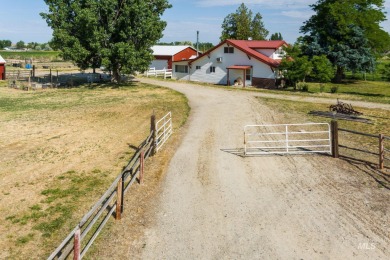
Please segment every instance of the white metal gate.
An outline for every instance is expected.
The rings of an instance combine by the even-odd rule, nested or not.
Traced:
[[[266,125],[246,125],[244,128],[244,155],[250,155],[275,154],[293,154],[316,153],[331,153],[331,136],[330,125],[327,123],[307,123],[303,124],[288,124]]]
[[[168,139],[172,134],[172,117],[171,112],[168,112],[163,118],[158,121],[157,121],[155,129],[156,129],[156,151],[159,151],[163,145]]]

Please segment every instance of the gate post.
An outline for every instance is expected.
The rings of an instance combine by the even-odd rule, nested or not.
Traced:
[[[124,191],[123,192],[122,186],[123,188],[123,175],[118,182],[117,185],[117,193],[116,210],[115,219],[117,220],[121,220],[121,216],[123,204],[123,200],[122,202],[123,197],[122,195]]]
[[[384,168],[384,136],[383,134],[379,134],[379,169],[383,170]]]
[[[74,255],[73,259],[76,260],[80,260],[81,258],[80,254],[81,252],[81,242],[80,237],[81,233],[80,228],[78,228],[75,233],[74,236]]]
[[[332,141],[332,157],[335,158],[339,158],[339,152],[338,135],[338,122],[336,120],[332,120],[331,123]]]

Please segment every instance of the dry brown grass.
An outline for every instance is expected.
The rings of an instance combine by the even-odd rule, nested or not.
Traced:
[[[51,252],[74,226],[111,183],[134,153],[134,148],[148,135],[151,114],[154,110],[158,119],[168,111],[172,111],[175,129],[183,125],[187,117],[189,110],[186,98],[182,95],[170,90],[147,85],[123,85],[119,87],[110,85],[103,88],[94,85],[92,89],[86,88],[29,92],[0,87],[0,176],[1,180],[0,209],[3,218],[0,225],[0,245],[2,249],[0,259],[41,259],[47,257]],[[158,168],[160,163],[166,163],[168,157],[162,157],[154,167]]]

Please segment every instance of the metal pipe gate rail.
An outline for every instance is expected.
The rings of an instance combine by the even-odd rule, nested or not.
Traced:
[[[159,151],[164,144],[169,138],[172,134],[172,116],[171,112],[169,112],[162,118],[156,123],[156,141],[155,147],[156,145],[156,151]]]
[[[327,123],[305,123],[303,124],[286,124],[252,125],[246,125],[244,128],[244,155],[284,154],[294,154],[317,153],[331,153],[331,134],[330,125]]]

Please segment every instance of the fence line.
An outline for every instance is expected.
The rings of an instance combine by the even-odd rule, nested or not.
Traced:
[[[338,127],[338,122],[334,120],[331,121],[332,137],[332,155],[335,159],[339,157],[339,147],[368,154],[373,155],[378,157],[378,169],[382,170],[386,167],[385,162],[388,161],[390,162],[390,150],[385,147],[385,140],[389,141],[390,137],[383,134],[379,134],[377,135],[341,128]],[[347,145],[339,145],[339,136],[338,132],[343,132],[351,134],[358,135],[378,139],[378,145],[377,152],[366,150],[360,147],[359,148],[346,146]]]
[[[140,183],[143,181],[144,169],[144,161],[157,152],[156,146],[157,144],[156,133],[157,125],[154,114],[151,116],[151,123],[150,134],[140,145],[132,158],[121,173],[116,178],[107,190],[85,215],[77,225],[62,242],[52,253],[48,258],[49,260],[54,259],[66,259],[73,252],[74,259],[79,259],[83,258],[109,219],[114,215],[116,220],[120,220],[124,207],[124,196],[130,187],[136,180],[137,176]],[[159,122],[172,113],[170,112],[159,121]]]
[[[172,69],[167,69],[157,70],[153,67],[154,68],[149,68],[149,70],[145,72],[145,76],[147,77],[151,76],[155,76],[156,77],[161,76],[165,79],[169,77],[172,78]]]

